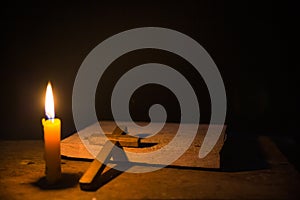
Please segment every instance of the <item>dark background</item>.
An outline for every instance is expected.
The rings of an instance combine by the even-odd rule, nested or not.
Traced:
[[[271,1],[180,1],[165,1],[161,3],[157,1],[114,3],[92,1],[53,3],[21,2],[1,3],[1,85],[1,139],[42,139],[41,119],[44,115],[44,94],[48,80],[52,80],[54,92],[56,116],[63,120],[62,133],[64,137],[76,131],[73,121],[71,107],[72,89],[77,71],[86,56],[94,47],[107,38],[122,31],[138,27],[153,26],[169,28],[182,32],[199,42],[209,53],[217,65],[225,83],[228,101],[228,110],[226,122],[230,132],[245,132],[284,136],[288,135],[299,139],[298,121],[299,105],[298,73],[298,50],[296,40],[299,34],[297,30],[299,14],[297,5],[291,1],[285,1],[279,4]],[[104,93],[96,96],[96,107],[99,119],[112,119],[110,111],[110,95],[114,84],[123,73],[137,65],[149,62],[157,62],[169,65],[180,71],[191,82],[198,96],[201,110],[201,123],[209,123],[210,113],[210,102],[206,87],[201,78],[185,60],[173,54],[157,50],[141,50],[123,55],[112,64],[101,81]],[[151,104],[160,102],[165,105],[168,111],[168,121],[178,122],[180,114],[178,103],[170,91],[160,86],[151,86],[147,85],[135,92],[130,102],[131,114],[135,120],[147,120],[148,109]]]

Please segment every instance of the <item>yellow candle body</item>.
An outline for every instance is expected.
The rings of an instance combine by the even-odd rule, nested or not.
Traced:
[[[60,179],[61,175],[61,157],[60,150],[61,128],[61,123],[60,119],[56,118],[52,120],[47,120],[43,119],[42,122],[44,130],[44,137],[45,155],[46,168],[45,172],[46,174],[46,178],[49,183],[54,183],[58,181]]]

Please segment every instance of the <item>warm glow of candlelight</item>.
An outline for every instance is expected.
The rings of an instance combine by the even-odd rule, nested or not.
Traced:
[[[54,99],[52,89],[51,83],[49,82],[48,81],[47,90],[46,88],[45,104],[45,113],[48,119],[53,119],[55,118],[54,103]]]
[[[45,113],[48,119],[42,119],[42,123],[44,131],[44,137],[45,155],[44,155],[46,166],[46,171],[45,169],[46,177],[48,183],[53,184],[57,182],[61,177],[61,158],[60,151],[61,129],[61,123],[60,119],[56,118],[55,119],[54,104],[54,99],[51,84],[52,83],[48,82],[45,99]]]

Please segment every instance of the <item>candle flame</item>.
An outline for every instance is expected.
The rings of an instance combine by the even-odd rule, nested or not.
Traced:
[[[50,81],[49,81],[47,86],[45,100],[45,113],[48,119],[53,119],[55,118],[54,105],[54,99],[53,95],[52,88]]]

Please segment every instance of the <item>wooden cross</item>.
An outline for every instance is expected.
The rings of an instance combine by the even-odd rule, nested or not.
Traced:
[[[83,175],[79,181],[79,182],[81,189],[86,190],[94,190],[97,186],[96,182],[97,182],[106,166],[104,163],[107,163],[113,155],[113,150],[118,147],[122,149],[123,151],[123,147],[138,147],[140,142],[139,138],[128,135],[127,134],[127,127],[124,127],[122,131],[122,128],[116,127],[112,134],[108,137],[109,141],[108,142],[107,140],[102,149],[86,171]],[[124,154],[121,159],[125,160],[126,162],[127,158],[124,152]],[[100,162],[102,159],[103,163]]]

